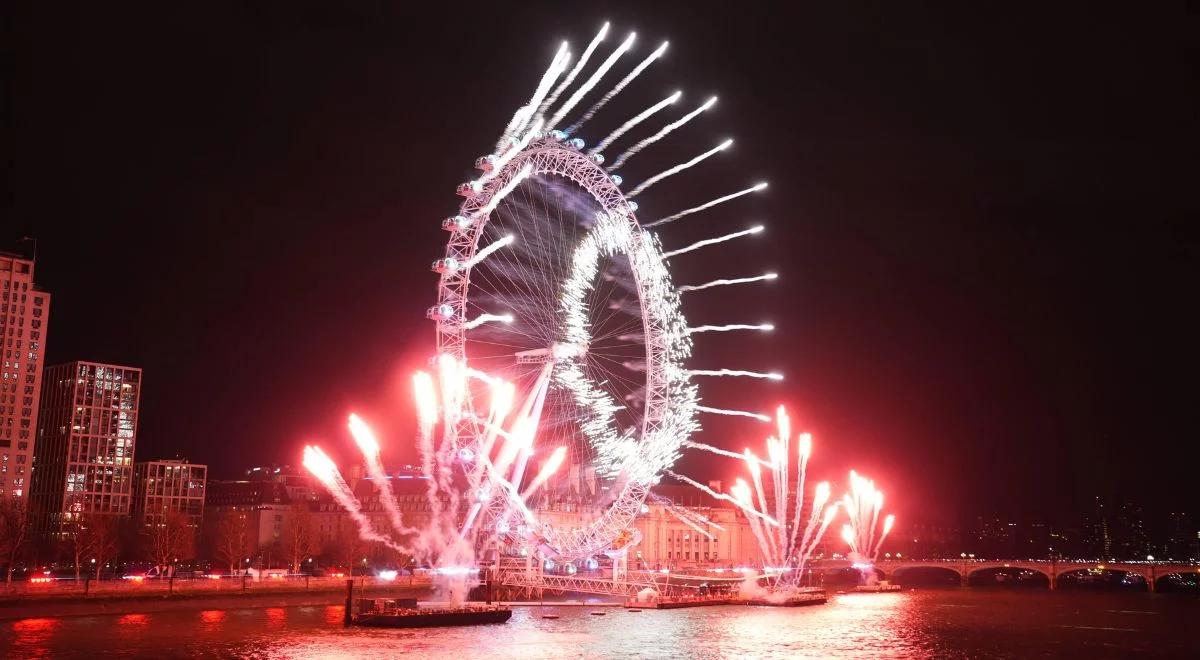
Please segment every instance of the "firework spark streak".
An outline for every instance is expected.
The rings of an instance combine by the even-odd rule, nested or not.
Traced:
[[[732,458],[740,460],[745,459],[744,455],[712,446],[707,444],[687,440],[682,443],[683,447],[693,448]],[[768,463],[760,460],[760,464],[766,467],[771,467]]]
[[[721,279],[715,280],[699,285],[684,285],[679,287],[679,292],[697,291],[715,287],[722,286],[773,280],[777,279],[778,275],[775,273],[768,273],[763,275],[738,278]]]
[[[737,416],[753,418],[763,422],[771,422],[770,416],[763,414],[745,411],[715,408],[704,406],[697,406],[697,411],[729,416]]]
[[[729,324],[727,325],[705,325],[687,329],[687,334],[696,334],[708,332],[724,332],[748,330],[765,331],[767,332],[775,330],[773,324]]]
[[[707,209],[730,200],[767,188],[768,184],[764,182],[751,187],[713,200],[699,206],[686,209],[675,214],[643,225],[644,228],[650,228],[670,223],[687,216]]]
[[[764,230],[764,226],[758,225],[745,230],[710,239],[702,240],[680,249],[663,253],[663,258],[668,258],[693,251],[705,247],[721,243],[741,237],[760,233]]]
[[[602,140],[593,148],[589,152],[590,156],[600,153],[623,135],[660,110],[676,102],[682,95],[681,90],[676,92],[656,104],[651,106],[623,124]]]
[[[552,117],[546,126],[547,129],[552,129],[562,120],[587,93],[591,91],[600,80],[615,63],[617,59],[631,47],[636,37],[636,33],[630,33],[629,37],[618,47],[576,91],[559,109]]]
[[[567,448],[564,446],[559,446],[550,456],[526,489],[521,495],[521,499],[528,503],[529,497],[537,491],[561,466],[567,454]]]
[[[516,176],[497,191],[493,195],[485,205],[479,210],[475,216],[476,219],[485,217],[495,210],[501,201],[511,193],[524,180],[529,177],[532,171],[532,166],[527,164]]]
[[[771,525],[778,525],[777,521],[765,514],[741,502],[737,499],[726,494],[715,491],[707,486],[685,476],[668,469],[664,470],[664,474],[694,487],[717,499],[730,502],[747,513],[758,518]]]
[[[510,234],[492,243],[482,250],[476,253],[476,255],[466,263],[464,267],[469,268],[474,266],[483,261],[486,257],[500,249],[514,242],[515,237]]]
[[[505,323],[510,323],[514,320],[511,314],[504,314],[500,315],[484,313],[464,324],[463,328],[467,330],[473,329],[487,322],[494,321]]]
[[[688,169],[708,158],[727,149],[733,144],[733,140],[730,139],[723,142],[718,146],[695,157],[690,160],[670,168],[658,174],[651,177],[640,184],[626,195],[627,198],[632,198],[664,179]]]
[[[513,141],[513,137],[525,127],[554,82],[566,67],[570,59],[567,42],[564,41],[555,55],[550,66],[541,79],[529,103],[517,110],[496,146],[495,153],[499,153]]]
[[[368,425],[355,414],[351,414],[348,423],[349,429],[365,459],[367,470],[379,494],[381,503],[394,529],[401,534],[410,534],[418,531],[405,525],[396,499],[390,484],[390,480],[383,467],[380,457],[380,445],[375,435]]]
[[[562,92],[566,90],[582,70],[598,46],[605,38],[609,29],[609,23],[606,22],[587,47],[574,67],[566,77],[543,102],[539,108],[538,113],[541,114],[558,99]]]
[[[721,369],[719,370],[689,370],[688,373],[693,376],[707,376],[722,377],[726,376],[735,377],[747,377],[780,381],[784,378],[782,374],[774,373],[768,373],[739,370]]]
[[[883,493],[875,488],[873,481],[851,471],[850,476],[851,490],[843,496],[842,506],[846,509],[849,522],[843,526],[842,536],[849,546],[852,559],[859,563],[870,564],[876,560],[883,540],[894,522],[894,516],[888,515],[884,522],[884,529],[877,540],[875,536],[879,516],[883,503]]]
[[[668,124],[657,133],[637,143],[618,156],[608,171],[612,172],[618,169],[630,158],[649,146],[664,138],[670,133],[682,126],[698,115],[712,107],[717,101],[717,97],[712,97],[696,109],[674,122]]]
[[[512,147],[497,157],[492,162],[492,169],[479,178],[479,183],[486,182],[499,175],[505,164],[526,148],[532,139],[539,136],[545,119],[538,118],[524,135],[512,145]],[[507,190],[502,194],[506,196],[512,190]],[[528,174],[521,174],[519,178],[523,179]]]
[[[408,550],[394,543],[391,539],[376,532],[368,519],[362,511],[359,503],[342,477],[333,461],[316,446],[305,446],[304,451],[303,465],[324,484],[329,492],[348,513],[358,526],[360,535],[364,540],[381,542],[400,552],[407,552]]]
[[[588,121],[628,85],[645,69],[662,55],[668,47],[668,42],[663,42],[663,44],[636,67],[610,91],[590,108],[585,113],[578,121],[565,130],[566,134],[570,135],[574,133]]]

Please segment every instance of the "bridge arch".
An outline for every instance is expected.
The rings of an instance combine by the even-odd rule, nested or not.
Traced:
[[[1092,585],[1098,588],[1121,589],[1135,589],[1139,588],[1152,591],[1157,577],[1151,575],[1151,571],[1147,568],[1122,565],[1109,567],[1105,566],[1093,566],[1071,567],[1060,570],[1056,577],[1057,587],[1065,586],[1069,588],[1085,587]],[[1125,576],[1118,579],[1117,574]]]
[[[949,565],[914,564],[910,565],[889,566],[889,580],[905,585],[914,584],[934,584],[943,583],[947,585],[957,585],[962,583],[962,572],[956,567]]]
[[[968,586],[1014,586],[1051,588],[1055,578],[1040,566],[1036,566],[1009,562],[1011,563],[993,563],[972,566],[967,570],[964,581]],[[989,582],[987,578],[989,574],[994,576],[994,582]],[[1027,574],[1031,578],[1023,579]]]

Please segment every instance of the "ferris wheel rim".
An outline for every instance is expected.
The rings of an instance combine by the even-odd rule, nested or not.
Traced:
[[[447,305],[452,312],[437,319],[437,351],[468,365],[465,309],[471,292],[471,262],[477,253],[483,232],[496,209],[492,199],[520,175],[550,174],[572,180],[599,204],[603,213],[618,217],[628,224],[630,238],[623,251],[627,251],[641,313],[647,360],[646,397],[634,444],[641,450],[650,434],[671,432],[661,427],[670,414],[665,408],[673,403],[667,391],[672,385],[690,387],[685,371],[668,366],[673,357],[663,334],[683,320],[656,318],[663,314],[647,302],[646,279],[655,277],[639,271],[632,252],[649,250],[661,268],[661,254],[654,238],[639,225],[632,206],[607,172],[592,158],[559,139],[548,137],[535,140],[513,157],[460,205],[460,216],[471,220],[464,231],[453,231],[446,249],[446,258],[468,266],[443,273],[439,280],[438,305]],[[599,518],[583,529],[557,531],[547,524],[540,530],[557,557],[581,558],[602,552],[639,512],[649,488],[657,479],[661,470],[655,469],[622,479],[620,491]],[[465,443],[481,435],[474,415],[462,415],[457,435]],[[682,416],[694,418],[695,411],[689,407]],[[682,400],[695,402],[693,390]],[[463,405],[473,412],[469,395]],[[660,373],[669,368],[670,374]]]

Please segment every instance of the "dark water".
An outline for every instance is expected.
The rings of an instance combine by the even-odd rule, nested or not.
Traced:
[[[828,605],[793,609],[757,608],[731,606],[633,613],[605,607],[606,616],[591,616],[592,607],[519,607],[507,625],[417,630],[343,629],[341,607],[299,607],[29,619],[0,622],[0,658],[73,657],[237,657],[292,658],[389,657],[405,654],[428,658],[588,658],[1007,657],[1200,657],[1200,598],[1167,595],[1028,592],[973,590],[908,591],[896,594],[848,594],[834,596]],[[557,620],[541,619],[542,611],[561,615]]]

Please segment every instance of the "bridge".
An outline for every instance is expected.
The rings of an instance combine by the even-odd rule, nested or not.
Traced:
[[[544,591],[597,594],[631,598],[641,591],[648,588],[668,597],[695,592],[703,583],[710,588],[727,588],[735,591],[746,578],[745,574],[729,577],[698,569],[693,573],[636,570],[628,571],[622,564],[615,567],[608,565],[584,573],[564,574],[541,571],[540,562],[505,559],[493,571],[492,578],[495,585],[512,590],[525,597],[540,597]],[[1050,589],[1057,589],[1059,578],[1064,575],[1098,570],[1122,572],[1141,576],[1152,593],[1156,589],[1158,581],[1169,576],[1190,573],[1200,573],[1200,564],[1179,562],[1125,562],[1034,560],[996,560],[976,559],[954,560],[907,560],[885,559],[876,563],[873,568],[881,578],[894,579],[913,569],[935,569],[948,571],[956,575],[963,586],[968,586],[971,575],[990,570],[1016,569],[1040,573],[1047,578]],[[854,567],[849,560],[823,560],[812,563],[812,570],[815,574]]]
[[[1058,587],[1058,578],[1066,574],[1098,570],[1117,571],[1141,576],[1151,592],[1155,591],[1157,581],[1171,575],[1190,573],[1200,573],[1200,564],[1180,562],[1138,561],[1120,561],[1116,562],[1060,560],[996,560],[974,559],[952,560],[907,560],[885,559],[874,563],[874,569],[885,578],[894,578],[911,569],[938,569],[953,572],[958,576],[963,586],[967,586],[970,576],[982,571],[1002,569],[1026,570],[1040,573],[1048,579],[1050,590]],[[822,560],[813,564],[813,570],[819,572],[852,567],[850,561]]]

